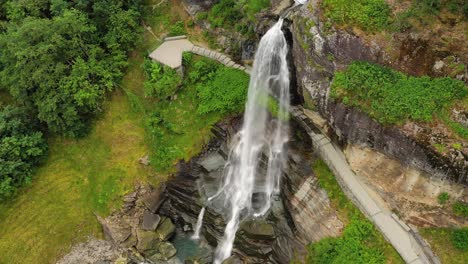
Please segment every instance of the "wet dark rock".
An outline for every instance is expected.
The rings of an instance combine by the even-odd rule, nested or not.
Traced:
[[[240,258],[245,263],[289,263],[293,256],[301,257],[306,254],[305,245],[327,236],[334,236],[340,233],[342,226],[341,222],[337,219],[335,211],[330,207],[328,199],[316,182],[315,177],[310,168],[310,157],[303,154],[311,149],[307,140],[299,139],[294,139],[290,145],[296,151],[289,151],[290,163],[283,178],[282,191],[285,195],[275,198],[270,214],[264,220],[247,220],[243,223],[237,233],[233,251],[233,261]],[[188,162],[181,162],[178,166],[178,172],[167,184],[167,188],[164,194],[167,198],[158,213],[170,217],[176,225],[182,230],[184,226],[189,225],[194,228],[200,211],[204,205],[204,200],[214,191],[206,185],[215,184],[222,176],[222,168],[208,172],[216,167],[220,166],[221,160],[218,155],[222,156],[224,161],[227,157],[227,143],[240,127],[238,119],[229,119],[215,126],[212,133],[215,135],[202,153]],[[202,235],[213,248],[223,236],[226,221],[220,211],[210,206],[206,208],[203,224]],[[208,168],[202,166],[206,160],[210,160],[213,155],[217,157],[219,165]],[[320,198],[320,206],[308,206],[315,203],[316,197]],[[255,195],[255,199],[262,200],[261,195]],[[324,225],[325,221],[333,224]],[[260,164],[267,165],[263,160]],[[301,133],[299,129],[296,135]]]

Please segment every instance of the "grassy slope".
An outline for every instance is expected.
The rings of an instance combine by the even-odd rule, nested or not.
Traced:
[[[336,209],[339,219],[348,225],[353,218],[358,221],[368,221],[355,205],[347,198],[336,180],[334,175],[322,160],[316,160],[313,164],[313,170],[319,181],[320,186],[325,189],[330,199],[333,208]],[[393,246],[386,241],[381,233],[375,229],[370,242],[366,245],[370,247],[376,248],[383,253],[387,263],[390,264],[405,263]]]
[[[85,138],[78,140],[52,139],[50,143],[50,154],[46,163],[39,169],[31,186],[23,191],[15,201],[0,205],[0,263],[51,263],[60,255],[66,252],[73,243],[84,240],[88,235],[101,236],[101,231],[93,213],[106,214],[112,208],[119,205],[121,194],[131,190],[136,182],[145,180],[150,173],[149,169],[138,164],[138,158],[148,152],[144,140],[144,131],[141,127],[139,116],[131,112],[126,97],[119,90],[113,94],[112,99],[106,106],[106,112],[96,123],[90,134]]]
[[[153,9],[152,5],[157,5],[160,0],[149,0],[147,9],[152,11],[146,24],[151,26],[152,32],[144,31],[144,40],[131,55],[128,68],[121,85],[112,95],[105,108],[105,114],[97,120],[89,135],[80,140],[52,139],[50,143],[50,155],[45,164],[39,169],[31,186],[24,189],[17,199],[6,204],[0,204],[0,263],[36,263],[54,263],[59,257],[67,252],[73,244],[83,241],[89,236],[102,237],[102,232],[93,213],[105,215],[120,205],[120,196],[133,188],[135,183],[149,181],[155,184],[165,178],[161,176],[154,177],[155,172],[150,168],[139,165],[137,159],[150,152],[147,143],[148,138],[143,125],[145,112],[154,107],[152,102],[143,99],[143,87],[144,76],[141,66],[145,54],[155,48],[161,42],[158,38],[168,26],[181,19],[188,19],[179,1],[172,0]],[[200,144],[195,142],[201,137],[193,137],[193,152],[200,148]],[[207,134],[206,129],[197,132],[203,137]],[[136,98],[142,105],[135,105]],[[128,96],[129,92],[136,96]]]
[[[435,253],[440,259],[443,264],[466,264],[468,259],[468,251],[459,250],[452,245],[451,241],[452,229],[434,228],[425,228],[420,230],[420,234],[428,241]]]

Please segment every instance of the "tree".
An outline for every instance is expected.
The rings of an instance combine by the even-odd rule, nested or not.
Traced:
[[[44,157],[47,150],[47,145],[42,133],[38,128],[38,123],[22,108],[8,106],[0,110],[0,200],[10,197],[16,192],[17,188],[22,186],[30,182],[33,169]]]

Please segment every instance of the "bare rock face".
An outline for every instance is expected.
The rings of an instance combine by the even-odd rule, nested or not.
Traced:
[[[340,235],[343,225],[330,205],[327,195],[318,185],[314,175],[310,168],[311,161],[309,155],[304,154],[310,151],[310,146],[302,140],[293,140],[290,145],[289,151],[288,167],[284,174],[282,186],[282,195],[274,200],[269,214],[262,220],[255,219],[245,220],[240,226],[235,239],[232,259],[226,260],[226,263],[237,263],[238,259],[244,263],[289,263],[294,256],[300,258],[306,254],[305,245],[324,237]],[[213,130],[214,137],[208,145],[203,153],[186,163],[180,163],[178,173],[168,182],[165,194],[167,198],[158,213],[170,217],[176,225],[181,228],[187,225],[195,226],[199,212],[204,205],[203,201],[206,197],[206,193],[210,193],[217,188],[225,164],[221,160],[226,160],[228,152],[227,142],[234,134],[238,128],[239,120],[234,119],[218,124]],[[206,207],[202,230],[202,235],[211,246],[215,247],[224,233],[225,221],[221,212],[211,207]]]
[[[441,193],[447,192],[452,200],[462,200],[468,196],[468,189],[461,185],[446,181],[432,179],[423,172],[414,169],[403,165],[398,160],[390,158],[369,148],[352,145],[348,145],[345,151],[345,154],[351,167],[367,186],[369,190],[382,199],[378,199],[384,206],[393,211],[398,212],[398,215],[407,222],[419,227],[460,227],[468,225],[468,221],[462,217],[454,216],[449,204],[443,205],[439,204],[437,196]]]
[[[202,12],[207,10],[216,3],[219,2],[216,0],[184,0],[182,1],[186,10],[191,16],[195,16],[197,12]]]

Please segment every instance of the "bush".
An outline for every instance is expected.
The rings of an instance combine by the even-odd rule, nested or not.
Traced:
[[[367,245],[367,241],[374,239],[376,230],[369,221],[353,219],[345,229],[342,237],[336,238],[325,238],[316,243],[311,244],[308,248],[309,254],[307,259],[307,263],[311,264],[315,263],[319,264],[346,263],[385,263],[385,259],[383,253],[376,248],[370,247]]]
[[[444,204],[448,201],[450,197],[448,193],[447,192],[443,192],[438,195],[438,200],[439,204]]]
[[[377,31],[385,28],[388,24],[391,11],[389,6],[385,0],[363,0],[359,1],[337,0],[324,0],[321,5],[325,11],[325,15],[334,22],[342,25],[347,24],[354,26],[356,26],[368,31]]]
[[[463,217],[468,217],[468,204],[465,203],[460,201],[456,201],[453,206],[453,210],[454,214]]]
[[[174,70],[167,66],[164,66],[158,63],[152,61],[148,59],[146,59],[143,67],[146,75],[146,79],[144,83],[144,90],[145,96],[149,97],[153,97],[163,99],[173,95],[177,90],[181,82],[181,76]]]
[[[183,21],[178,21],[170,27],[169,36],[176,36],[185,35],[187,33],[185,27],[185,25]]]
[[[341,98],[348,97],[347,104],[358,107],[383,124],[399,124],[409,120],[428,122],[432,121],[435,114],[441,115],[444,109],[452,105],[455,100],[463,98],[468,95],[468,90],[463,82],[449,78],[430,78],[426,76],[420,77],[409,77],[391,69],[365,62],[353,62],[345,71],[335,73],[335,77],[333,82],[331,96],[335,98]]]
[[[247,95],[247,90],[249,83],[249,77],[241,70],[223,67],[215,72],[213,78],[204,83],[197,85],[197,93],[200,100],[198,107],[198,111],[200,114],[204,114],[216,111],[226,114],[234,112],[240,111],[244,105]]]
[[[215,27],[223,27],[229,29],[236,27],[236,29],[241,29],[241,33],[245,34],[249,33],[249,24],[255,22],[255,14],[266,8],[270,6],[270,0],[246,0],[242,1],[230,0],[222,0],[215,4],[212,8],[208,14],[202,13],[197,14],[197,20],[203,19],[207,17],[211,25]]]
[[[468,251],[468,228],[464,227],[466,228],[458,229],[453,231],[451,239],[452,239],[452,244],[453,244],[455,248],[466,251]]]
[[[14,195],[18,188],[31,182],[32,174],[34,167],[38,165],[45,155],[47,150],[47,144],[42,133],[38,129],[38,124],[36,120],[27,113],[25,109],[8,106],[0,110],[0,201]]]

